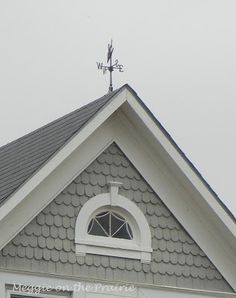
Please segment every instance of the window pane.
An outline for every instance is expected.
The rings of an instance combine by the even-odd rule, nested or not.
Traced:
[[[96,219],[100,224],[109,236],[110,232],[109,234],[109,212],[103,212],[96,216]]]
[[[96,220],[92,219],[90,223],[93,221],[92,226],[89,225],[90,229],[89,234],[93,235],[102,236],[108,236],[104,230],[103,230],[101,226]]]
[[[87,230],[88,234],[90,234],[92,228],[94,223],[94,219],[93,218],[90,222]]]
[[[126,227],[126,224],[125,224],[112,236],[115,238],[130,239],[131,239]]]
[[[129,224],[127,222],[126,224],[126,228],[130,237],[130,239],[133,239],[133,234]]]
[[[115,217],[123,221],[125,221],[124,217],[123,217],[120,215],[114,212],[111,212]]]
[[[125,220],[120,218],[121,217],[116,216],[115,212],[114,214],[113,212],[111,215],[111,235],[112,235],[117,232],[118,229],[124,224]]]

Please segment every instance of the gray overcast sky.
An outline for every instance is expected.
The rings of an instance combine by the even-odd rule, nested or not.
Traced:
[[[118,87],[125,83],[129,83],[162,123],[182,149],[229,208],[236,215],[235,177],[236,165],[236,140],[235,136],[236,118],[236,0],[220,0],[145,0],[113,1],[109,0],[91,1],[72,0],[68,1],[56,0],[12,0],[0,2],[0,146],[29,132],[56,118],[73,110],[106,93],[108,86],[108,75],[103,76],[102,72],[96,69],[96,61],[105,61],[108,41],[113,37],[115,50],[114,54],[125,67],[125,72],[114,74],[114,88]]]

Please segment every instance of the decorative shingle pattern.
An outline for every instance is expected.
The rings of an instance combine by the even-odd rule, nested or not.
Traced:
[[[225,291],[232,292],[231,288],[201,249],[187,233],[163,203],[116,145],[114,143],[106,150],[56,198],[1,251],[0,260],[0,267],[18,270],[29,270],[34,272],[53,273],[82,278],[97,279],[107,281],[118,281],[175,286],[180,287]],[[82,206],[92,197],[101,193],[108,192],[107,181],[111,180],[121,181],[123,184],[119,192],[135,202],[145,215],[150,226],[152,237],[152,243],[153,251],[151,264],[141,264],[140,260],[135,260],[95,255],[86,255],[86,257],[75,256],[74,233],[76,218]]]

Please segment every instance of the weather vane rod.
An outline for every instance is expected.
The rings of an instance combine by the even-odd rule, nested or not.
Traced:
[[[103,65],[103,62],[97,62],[97,65],[98,69],[103,70],[103,74],[105,74],[108,70],[110,73],[110,81],[109,88],[108,92],[112,92],[113,90],[112,72],[116,69],[120,71],[118,72],[123,72],[123,65],[119,63],[118,59],[116,59],[113,65],[112,57],[114,49],[112,43],[112,39],[111,42],[108,46],[107,61],[108,65]]]

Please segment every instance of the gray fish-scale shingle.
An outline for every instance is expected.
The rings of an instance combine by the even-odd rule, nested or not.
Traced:
[[[0,205],[34,173],[57,151],[76,133],[109,101],[113,98],[113,96],[119,92],[121,88],[102,97],[79,109],[56,120],[10,143],[0,148]]]
[[[0,253],[0,268],[4,268],[37,272],[52,273],[67,275],[75,275],[81,278],[91,278],[116,281],[131,282],[137,282],[174,286],[179,286],[191,288],[231,292],[232,290],[225,280],[201,249],[179,223],[174,216],[150,187],[117,146],[113,144],[103,153],[60,194],[30,223],[22,230],[21,235],[17,235]],[[143,264],[138,260],[96,255],[88,255],[84,258],[76,256],[74,240],[75,236],[75,221],[79,212],[84,204],[90,199],[90,195],[86,191],[86,187],[90,187],[93,194],[93,187],[97,187],[99,193],[108,192],[106,182],[114,168],[122,168],[122,171],[116,171],[117,176],[112,178],[116,181],[125,182],[125,187],[121,187],[120,193],[136,203],[143,211],[151,229],[153,254],[151,264]],[[109,171],[105,175],[103,170],[109,163]],[[117,162],[118,158],[126,161],[125,163]],[[150,214],[150,208],[155,211]],[[138,194],[139,199],[134,198]],[[76,193],[79,188],[80,194]]]

